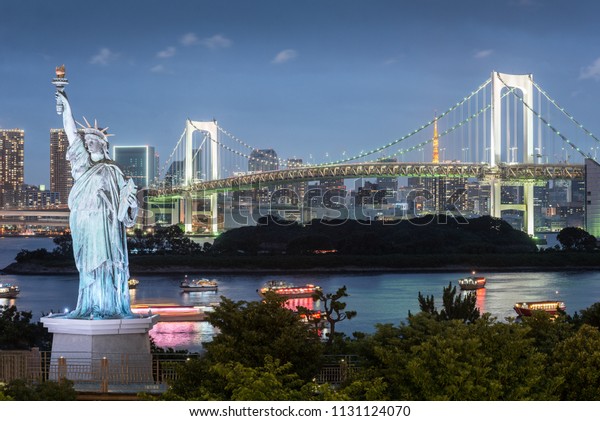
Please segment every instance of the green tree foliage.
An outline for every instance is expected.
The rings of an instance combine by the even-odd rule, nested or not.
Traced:
[[[456,285],[453,287],[451,281],[448,286],[443,289],[443,294],[442,298],[443,308],[439,311],[436,309],[433,295],[424,297],[419,291],[418,297],[419,305],[421,311],[432,315],[438,320],[460,320],[464,322],[473,322],[480,317],[480,312],[476,305],[476,294],[471,292],[465,294],[457,293]]]
[[[241,251],[245,254],[253,255],[260,251],[263,244],[281,244],[280,251],[290,254],[306,254],[318,249],[337,249],[339,254],[351,255],[420,254],[443,253],[512,253],[533,252],[537,250],[534,242],[524,233],[514,229],[507,223],[499,219],[488,217],[469,219],[448,217],[444,215],[431,215],[427,217],[396,221],[392,223],[388,221],[328,220],[314,220],[305,226],[271,217],[263,217],[255,227],[243,227],[225,232],[216,239],[211,250],[214,254],[235,254]]]
[[[131,253],[136,254],[158,254],[181,255],[193,255],[202,253],[202,246],[184,235],[184,232],[179,225],[171,225],[173,226],[155,228],[154,232],[147,233],[140,229],[135,229],[133,235],[128,238],[128,248]]]
[[[590,251],[595,249],[596,245],[596,238],[581,228],[577,227],[566,227],[561,230],[557,236],[557,238],[564,250]]]
[[[431,314],[421,313],[410,317],[408,325],[394,328],[388,325],[378,326],[378,332],[367,340],[371,349],[368,365],[355,380],[341,390],[354,399],[366,397],[367,393],[373,391],[369,385],[378,385],[379,395],[392,400],[515,400],[547,398],[544,377],[544,355],[536,351],[532,340],[526,336],[528,330],[517,324],[496,323],[486,317],[469,324],[456,320],[445,321],[435,320]],[[364,386],[362,395],[360,385]]]
[[[284,364],[291,363],[294,371],[304,380],[312,379],[318,371],[322,352],[322,345],[318,336],[310,326],[302,321],[299,315],[283,307],[285,298],[270,292],[262,302],[233,301],[221,296],[221,303],[208,317],[209,321],[219,332],[210,343],[206,344],[206,357],[211,361],[217,363],[237,362],[247,367],[261,367],[268,355]]]
[[[586,324],[600,329],[600,302],[592,304],[588,309],[581,310],[580,321]]]
[[[61,380],[60,382],[48,381],[32,384],[20,379],[17,379],[12,381],[0,388],[0,397],[3,393],[7,397],[17,401],[62,401],[75,400],[77,396],[77,392],[73,389],[73,382],[69,380]]]
[[[562,400],[600,400],[600,332],[595,328],[584,324],[574,335],[557,344],[553,356],[554,363],[552,367],[552,375],[561,382],[557,389],[558,398]]]
[[[32,347],[38,347],[42,350],[50,350],[51,336],[41,323],[31,323],[32,316],[31,312],[18,311],[17,306],[0,306],[0,349],[10,350],[23,349],[29,349]]]
[[[327,341],[328,345],[331,345],[336,337],[336,324],[344,320],[349,320],[356,316],[358,312],[354,311],[346,310],[347,303],[340,300],[347,297],[348,297],[347,288],[345,285],[333,293],[325,293],[321,290],[317,291],[313,296],[314,301],[320,301],[324,309],[322,315],[327,322],[329,330]],[[306,309],[302,309],[304,313]]]

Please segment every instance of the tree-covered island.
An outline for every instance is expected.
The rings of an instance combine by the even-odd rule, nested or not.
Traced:
[[[468,270],[475,269],[495,270],[530,269],[545,270],[577,268],[600,269],[600,254],[597,249],[595,238],[580,228],[568,227],[559,232],[558,239],[563,246],[539,250],[534,239],[523,232],[512,228],[507,222],[487,216],[471,219],[442,215],[431,215],[397,222],[344,220],[314,220],[309,224],[303,225],[269,216],[261,218],[256,226],[248,226],[226,231],[210,242],[200,243],[185,235],[179,226],[160,227],[148,232],[137,229],[129,236],[130,269],[133,274],[149,272],[187,272],[191,270],[222,272],[235,272],[259,270],[318,271],[387,271]],[[69,235],[55,238],[56,248],[51,251],[44,249],[20,251],[15,262],[3,270],[10,273],[54,273],[75,272]]]

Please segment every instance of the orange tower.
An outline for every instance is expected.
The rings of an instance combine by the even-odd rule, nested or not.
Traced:
[[[439,163],[439,141],[437,125],[437,115],[434,120],[434,125],[433,146],[433,150],[432,163]]]

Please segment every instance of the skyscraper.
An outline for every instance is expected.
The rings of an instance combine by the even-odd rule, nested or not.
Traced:
[[[0,207],[13,206],[18,206],[20,201],[20,194],[21,188],[24,182],[24,130],[18,129],[0,129]]]
[[[277,153],[272,149],[264,149],[258,150],[252,150],[248,164],[248,171],[254,172],[257,171],[271,171],[279,169],[279,163]]]
[[[154,147],[145,145],[146,146],[113,146],[113,159],[121,168],[126,176],[131,177],[138,188],[143,188],[147,187],[153,183],[157,176],[156,159]]]
[[[71,173],[71,169],[70,162],[66,159],[66,155],[69,144],[64,129],[51,129],[50,134],[50,191],[55,192],[59,194],[59,200],[61,204],[67,204],[69,194],[74,182]]]

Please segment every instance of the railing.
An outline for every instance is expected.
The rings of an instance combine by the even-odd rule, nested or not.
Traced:
[[[92,355],[88,353],[75,354],[71,353],[69,357],[54,356],[49,352],[42,352],[35,348],[30,351],[0,351],[0,382],[7,383],[16,379],[22,379],[31,383],[39,383],[45,381],[59,381],[63,379],[71,380],[77,392],[118,393],[136,393],[140,392],[157,393],[166,391],[170,383],[177,379],[177,364],[183,364],[191,358],[198,358],[198,354],[114,354]],[[328,356],[325,361],[316,379],[317,383],[341,384],[358,371],[356,356]]]
[[[91,355],[87,353],[76,354],[71,353],[68,358],[61,356],[54,356],[49,352],[41,352],[35,348],[30,351],[0,351],[0,381],[5,383],[17,379],[22,379],[29,382],[36,383],[49,380],[56,381],[67,379],[73,381],[75,390],[80,391],[108,393],[140,392],[145,391],[150,393],[163,391],[167,389],[168,383],[176,378],[175,364],[184,362],[188,359],[198,357],[192,354],[113,354]]]

